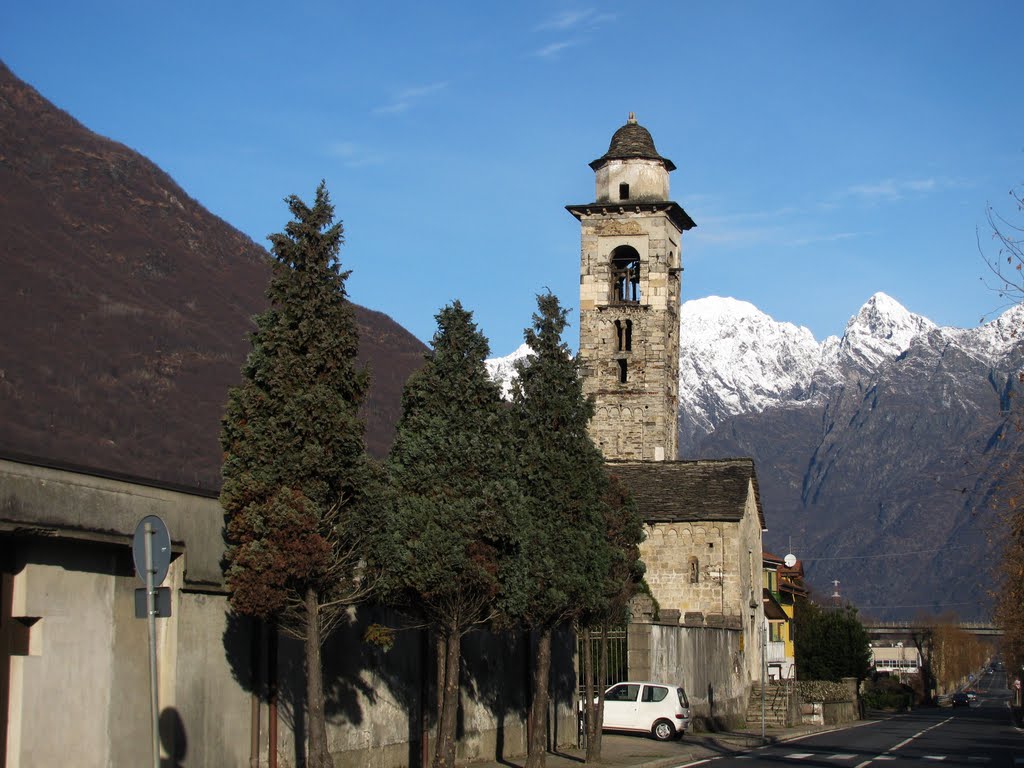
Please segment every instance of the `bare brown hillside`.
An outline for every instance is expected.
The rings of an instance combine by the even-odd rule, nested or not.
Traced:
[[[270,271],[265,249],[199,205],[166,174],[137,152],[93,133],[43,98],[0,62],[0,328],[0,450],[207,489],[219,487],[219,425],[228,387],[238,382],[254,314],[266,306],[263,294]],[[378,456],[386,452],[392,438],[405,378],[422,362],[425,346],[384,314],[356,307],[361,329],[361,357],[371,365],[374,381],[366,407],[368,447]]]

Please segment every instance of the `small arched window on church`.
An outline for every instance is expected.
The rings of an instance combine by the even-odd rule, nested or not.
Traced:
[[[617,352],[627,352],[631,351],[632,341],[632,320],[627,319],[625,320],[615,320],[614,324],[616,332],[617,342]]]
[[[618,359],[617,361],[619,368],[619,383],[623,384],[627,383],[627,361],[624,359]]]
[[[619,200],[629,200],[629,183],[619,183]]]
[[[697,557],[694,556],[689,558],[689,581],[694,584],[699,583],[699,562]]]
[[[622,245],[613,250],[611,254],[611,261],[612,301],[619,303],[639,303],[641,298],[640,285],[640,260],[638,252],[630,246]]]

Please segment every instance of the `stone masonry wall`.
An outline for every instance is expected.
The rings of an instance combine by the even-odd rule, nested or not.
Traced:
[[[665,214],[625,212],[613,216],[596,214],[582,217],[580,300],[580,358],[583,365],[585,395],[594,395],[597,407],[590,434],[608,459],[673,460],[677,454],[678,383],[678,356],[680,233]],[[640,299],[638,303],[613,303],[611,253],[623,244],[634,248],[640,257]],[[620,351],[615,321],[632,323],[632,350]],[[620,383],[620,359],[627,365],[627,382]]]

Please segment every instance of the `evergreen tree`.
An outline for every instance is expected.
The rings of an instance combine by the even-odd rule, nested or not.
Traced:
[[[625,626],[629,602],[639,589],[643,579],[645,567],[640,558],[639,545],[643,539],[643,523],[636,505],[625,485],[613,474],[607,483],[602,510],[604,514],[605,538],[608,545],[608,567],[601,601],[596,608],[579,616],[577,622],[582,641],[583,653],[583,679],[585,724],[587,736],[586,751],[586,762],[600,762],[601,758],[605,682],[608,678],[608,633],[610,628]],[[599,655],[596,665],[593,657],[595,630]]]
[[[607,481],[602,456],[589,437],[587,427],[593,413],[593,405],[583,394],[579,365],[561,338],[567,314],[552,293],[538,296],[538,310],[524,336],[533,354],[518,364],[518,376],[513,389],[519,484],[525,499],[520,556],[514,579],[509,579],[505,603],[508,613],[537,634],[538,644],[533,678],[527,768],[544,766],[552,632],[558,626],[600,606],[608,567],[608,550],[602,504]]]
[[[368,372],[357,365],[358,331],[344,285],[349,273],[341,271],[337,256],[344,236],[341,223],[333,223],[334,210],[322,181],[311,208],[294,195],[285,199],[294,217],[282,232],[270,236],[275,263],[267,294],[271,307],[257,317],[242,385],[231,390],[220,437],[224,453],[222,501],[226,525],[226,581],[233,611],[271,621],[288,634],[304,641],[307,690],[308,763],[313,768],[331,766],[327,746],[321,656],[321,644],[344,617],[345,607],[363,596],[362,570],[367,532],[367,502],[375,473],[364,451],[364,426],[357,412],[368,388]]]
[[[856,609],[848,605],[842,608],[824,608],[809,600],[800,600],[795,607],[794,631],[795,661],[798,674],[801,679],[837,681],[844,677],[865,678],[869,672],[871,655],[869,637],[858,617]]]
[[[438,330],[433,339],[433,352],[424,366],[407,381],[403,396],[403,409],[389,461],[394,507],[388,530],[391,555],[386,577],[388,600],[422,615],[439,637],[445,653],[439,654],[440,718],[434,766],[454,766],[462,635],[495,617],[503,573],[515,544],[518,496],[514,479],[508,410],[484,365],[489,345],[458,301],[437,314]]]

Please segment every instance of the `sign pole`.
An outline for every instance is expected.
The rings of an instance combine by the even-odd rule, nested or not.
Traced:
[[[158,687],[155,619],[156,609],[154,597],[155,586],[153,582],[155,570],[153,562],[153,537],[155,532],[151,523],[147,520],[144,531],[144,559],[146,587],[146,604],[149,644],[152,730],[152,750],[153,768],[160,768]]]

